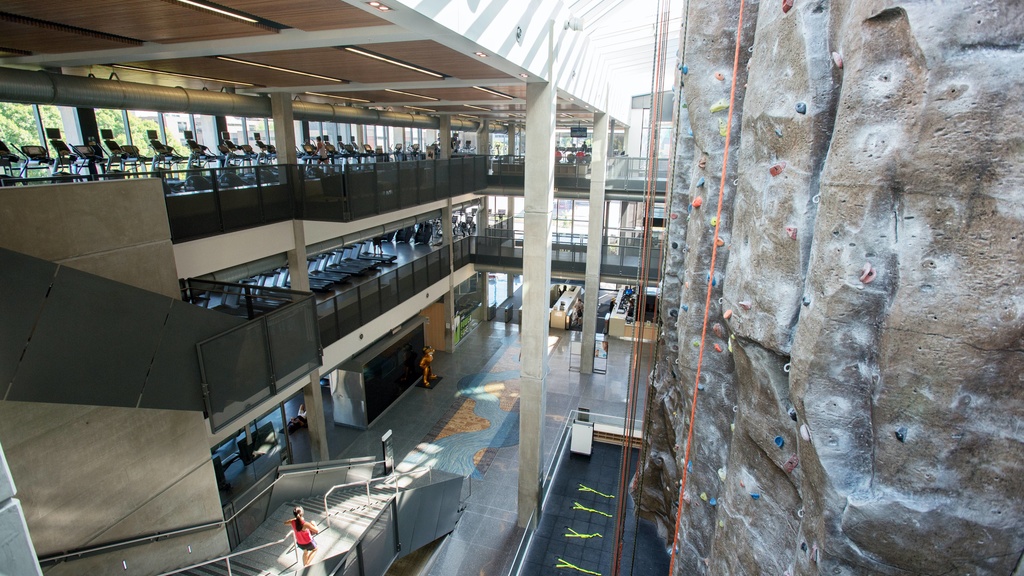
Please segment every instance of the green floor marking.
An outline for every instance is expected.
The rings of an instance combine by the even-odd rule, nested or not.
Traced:
[[[584,506],[577,502],[574,502],[573,510],[578,510],[585,511],[602,515],[609,518],[613,517],[611,514],[590,508]]]
[[[603,493],[586,486],[582,484],[579,484],[578,491],[584,492],[588,492],[596,494],[605,498],[613,499],[616,496]]]
[[[601,576],[601,573],[594,571],[587,570],[574,565],[558,557],[558,563],[555,568],[568,568],[573,569],[582,573],[588,574],[596,576]]]
[[[600,533],[586,534],[581,534],[569,527],[565,527],[572,534],[564,534],[565,537],[572,538],[590,539],[596,537],[604,538]]]

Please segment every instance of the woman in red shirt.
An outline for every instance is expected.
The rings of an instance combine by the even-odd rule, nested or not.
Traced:
[[[318,529],[311,523],[303,519],[303,510],[301,506],[296,506],[293,511],[294,519],[284,522],[290,525],[294,533],[296,543],[299,548],[303,550],[303,562],[304,566],[309,566],[317,548],[317,545],[313,536],[319,533]]]

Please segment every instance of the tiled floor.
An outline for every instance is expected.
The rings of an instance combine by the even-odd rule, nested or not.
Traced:
[[[444,377],[434,389],[412,388],[364,432],[330,425],[328,432],[332,458],[344,458],[381,454],[380,437],[392,429],[396,460],[401,461],[416,450],[423,438],[455,402],[459,380],[468,375],[507,369],[507,364],[518,355],[519,326],[498,322],[484,322],[452,352],[435,354],[434,371]],[[444,576],[464,574],[478,576],[505,574],[511,565],[523,534],[516,521],[516,498],[518,475],[518,444],[498,449],[482,480],[472,480],[468,507],[454,532],[439,545],[426,574]],[[588,375],[569,370],[570,339],[580,337],[579,333],[553,331],[547,383],[547,414],[544,427],[543,462],[550,462],[570,411],[580,406],[588,408],[593,412],[621,416],[625,411],[631,342],[616,339],[610,342],[607,374]],[[325,402],[328,423],[333,422],[329,399]]]

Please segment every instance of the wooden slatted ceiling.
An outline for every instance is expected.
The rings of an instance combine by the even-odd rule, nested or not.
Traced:
[[[274,34],[275,33],[237,20],[181,5],[171,4],[157,0],[123,0],[96,2],[78,2],[62,1],[57,4],[36,0],[2,0],[2,11],[29,17],[141,40],[160,43],[168,43]],[[81,50],[54,42],[50,52],[65,52]],[[49,37],[50,31],[40,30],[40,37]],[[97,46],[92,39],[89,45],[94,50]]]
[[[37,53],[49,53],[72,52],[110,48],[124,48],[127,44],[107,40],[103,40],[79,34],[45,29],[23,24],[0,21],[0,38],[5,47]]]
[[[437,98],[441,100],[462,101],[490,101],[500,105],[508,100],[471,88],[451,88],[449,89],[422,89],[402,90],[406,92]],[[424,107],[432,107],[433,101],[380,90],[378,91],[362,91],[339,93],[339,95],[365,99],[377,102],[405,102],[422,101]],[[525,93],[525,87],[521,88],[514,86],[502,86],[495,89],[515,97],[517,92]]]
[[[485,58],[467,56],[432,40],[422,40],[398,43],[386,43],[376,44],[366,47],[372,51],[399,60],[464,79],[509,77],[508,75],[491,67]]]
[[[318,74],[345,79],[354,82],[398,82],[430,80],[435,78],[417,72],[331,47],[281,52],[270,52],[254,54],[240,54],[236,58],[292,69],[297,69]],[[309,85],[320,83],[312,80],[301,83]]]
[[[252,67],[247,65],[218,60],[214,58],[191,58],[187,59],[173,59],[154,62],[133,62],[125,64],[156,70],[204,76],[228,80],[247,82],[264,86],[293,86],[328,83],[322,80],[278,71]],[[291,68],[314,73],[320,73],[316,67],[306,67],[300,62],[293,62]]]
[[[337,0],[219,0],[219,4],[300,30],[310,31],[390,25],[389,22],[377,16]]]

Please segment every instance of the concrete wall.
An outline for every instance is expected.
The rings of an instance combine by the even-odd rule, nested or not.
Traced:
[[[134,179],[120,181],[0,188],[0,246],[175,298],[180,297],[162,185],[158,179]]]
[[[222,515],[202,413],[51,404],[0,402],[0,436],[37,553],[42,555],[220,520]],[[134,179],[125,181],[0,189],[0,246],[49,260],[172,297],[180,297],[162,188],[158,180]],[[46,571],[50,574],[149,574],[226,552],[229,547],[223,530],[216,530],[59,565]],[[74,374],[54,373],[53,378],[75,378]],[[187,555],[185,546],[192,545],[192,556]]]

